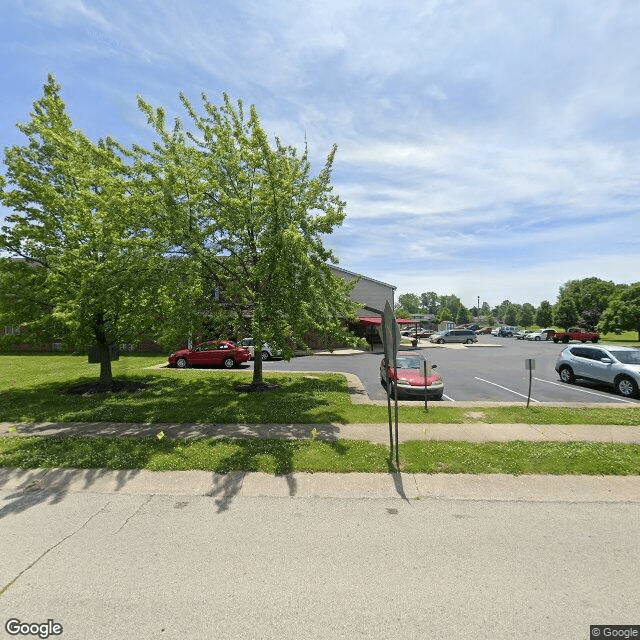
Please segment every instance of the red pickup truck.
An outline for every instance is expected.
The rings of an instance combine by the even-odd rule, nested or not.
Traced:
[[[600,338],[599,334],[595,332],[589,332],[576,328],[572,328],[565,332],[554,332],[552,338],[554,343],[558,343],[560,342],[567,343],[571,340],[578,340],[584,343],[588,341],[595,343],[597,343]]]

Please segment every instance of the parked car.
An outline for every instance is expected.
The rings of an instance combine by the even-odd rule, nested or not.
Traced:
[[[261,360],[265,361],[274,357],[281,357],[282,353],[282,350],[273,349],[268,343],[263,344],[260,356],[261,356]],[[254,341],[252,337],[248,337],[241,340],[239,344],[249,350],[252,360],[255,356]]]
[[[500,327],[494,327],[496,328],[492,328],[490,333],[491,333],[492,336],[496,337],[498,336],[500,331]]]
[[[543,340],[548,341],[546,340],[551,340],[554,333],[554,329],[550,328],[547,328],[533,332],[528,333],[525,340],[539,341]]]
[[[389,366],[387,370],[388,378],[391,385],[390,394],[397,393],[398,398],[402,395],[424,398],[426,385],[427,399],[442,400],[444,389],[444,385],[440,376],[432,371],[438,366],[434,364],[429,367],[426,359],[423,355],[413,352],[398,352],[396,359],[397,367],[397,383],[396,381],[393,367]],[[380,379],[382,384],[386,385],[385,366],[385,359],[383,358],[380,364]],[[427,363],[427,378],[424,377],[425,365]]]
[[[603,383],[613,387],[622,395],[626,397],[638,396],[638,392],[640,384],[640,349],[620,346],[608,346],[576,345],[564,348],[558,357],[555,368],[564,383],[573,383],[577,379],[589,380]]]
[[[512,326],[506,325],[502,325],[499,329],[497,335],[501,337],[513,337],[519,328]]]
[[[474,330],[462,329],[451,329],[449,330],[435,333],[429,338],[430,342],[441,344],[448,343],[461,343],[470,344],[478,341]]]
[[[230,341],[209,341],[196,345],[193,349],[186,348],[180,349],[169,356],[169,365],[182,369],[192,366],[213,365],[221,366],[230,369],[242,363],[250,360],[251,355],[248,349],[237,345]]]
[[[513,335],[516,339],[521,340],[526,339],[529,333],[531,333],[531,332],[523,330],[517,330]]]
[[[552,336],[554,343],[562,342],[564,343],[568,343],[572,340],[578,340],[584,343],[588,341],[595,343],[599,341],[600,337],[597,332],[592,332],[577,328],[571,328],[565,332],[554,332]]]

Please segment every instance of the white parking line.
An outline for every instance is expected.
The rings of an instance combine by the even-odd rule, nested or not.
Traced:
[[[527,398],[527,396],[513,390],[505,387],[493,382],[479,378],[480,377],[475,377],[475,379],[500,388],[509,392],[515,394],[524,398]],[[531,398],[531,401],[540,403],[540,401],[533,398]]]
[[[591,391],[578,387],[570,386],[565,383],[560,383],[541,379],[537,378],[534,378],[535,380],[557,386],[568,388],[585,394],[594,395],[621,402],[624,402],[634,404],[639,404],[631,400],[626,399],[606,394]]]
[[[444,398],[448,401],[450,401],[454,402],[456,401],[452,398],[448,396],[443,394],[443,398]]]

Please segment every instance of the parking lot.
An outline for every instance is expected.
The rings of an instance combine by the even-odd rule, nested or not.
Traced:
[[[529,385],[529,372],[525,368],[525,360],[535,359],[535,369],[532,373],[531,403],[603,403],[640,405],[640,400],[623,398],[607,387],[584,382],[568,385],[561,382],[554,368],[557,357],[565,345],[548,342],[521,341],[510,338],[499,338],[491,336],[479,336],[477,345],[429,345],[424,341],[418,351],[425,354],[431,364],[435,364],[445,383],[445,400],[456,402],[472,401],[499,402],[526,402]],[[379,371],[381,353],[364,353],[350,356],[309,356],[297,357],[289,362],[276,360],[264,362],[264,371],[332,371],[352,373],[359,377],[371,399],[381,401],[386,399],[385,388],[380,384]]]

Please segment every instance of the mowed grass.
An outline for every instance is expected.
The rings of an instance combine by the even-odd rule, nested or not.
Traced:
[[[280,475],[296,472],[322,472],[345,473],[351,472],[382,473],[394,470],[387,446],[360,441],[340,440],[329,442],[313,440],[276,440],[209,438],[185,441],[151,438],[5,437],[0,440],[0,467],[28,468],[73,468],[121,470],[144,469],[155,471],[184,470],[203,470],[221,473],[230,473],[236,471],[258,472]],[[595,443],[541,443],[519,442],[474,444],[463,442],[414,441],[400,445],[400,470],[410,473],[471,473],[625,475],[640,475],[640,447],[632,445]]]
[[[135,393],[80,396],[65,394],[70,387],[97,380],[99,365],[89,364],[85,355],[0,355],[0,421],[11,422],[51,421],[56,422],[211,423],[283,424],[292,423],[385,423],[388,419],[386,405],[352,405],[344,377],[338,374],[321,374],[267,373],[264,380],[281,385],[280,390],[261,393],[237,393],[233,387],[251,380],[251,370],[190,369],[185,371],[148,368],[166,362],[166,357],[124,356],[113,363],[114,377],[146,382],[150,387]],[[426,412],[422,406],[399,407],[399,421],[407,423],[455,423],[476,422],[499,423],[640,425],[640,408],[571,408],[510,406],[472,409],[439,406],[433,401]]]

